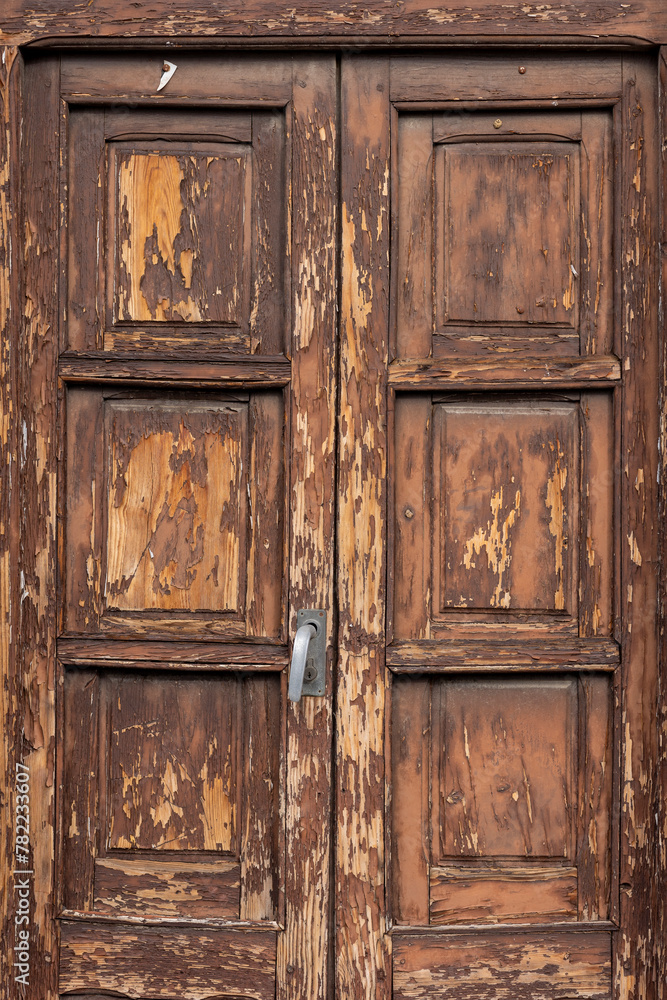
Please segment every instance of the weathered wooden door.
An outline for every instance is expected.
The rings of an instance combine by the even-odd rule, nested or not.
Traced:
[[[334,59],[193,57],[180,53],[171,86],[156,94],[163,72],[162,55],[40,58],[26,72],[27,218],[40,244],[48,248],[62,222],[59,273],[50,273],[61,307],[51,313],[55,335],[43,387],[53,421],[59,503],[56,707],[58,988],[61,994],[149,997],[272,997],[289,989],[314,994],[326,979],[331,729],[331,669],[327,696],[287,707],[285,683],[289,633],[299,608],[331,608],[335,333],[336,102]],[[36,457],[30,518],[45,487]],[[59,173],[61,218],[44,195]]]
[[[15,373],[6,385],[21,420],[5,423],[20,486],[6,506],[12,580],[2,652],[8,663],[10,745],[29,771],[30,833],[14,877],[29,880],[29,947],[15,937],[16,898],[7,904],[7,952],[28,953],[29,975],[9,996],[205,1000],[248,998],[447,1000],[642,1000],[659,995],[658,770],[658,165],[656,60],[649,54],[512,52],[289,55],[175,51],[27,52],[13,99],[22,103],[20,211],[9,232],[25,243],[12,307],[25,317],[9,346]],[[285,674],[300,608],[327,610],[328,661],[325,696],[287,703]]]
[[[343,954],[370,941],[364,971],[352,967],[341,996],[364,996],[391,971],[394,998],[606,998],[634,990],[648,997],[656,980],[646,957],[658,908],[647,830],[654,820],[657,674],[656,484],[658,453],[657,259],[651,221],[657,208],[655,69],[650,57],[428,54],[390,59],[350,59],[343,67],[342,205],[343,248],[342,381],[343,448],[340,540],[344,569],[354,536],[353,599],[344,606],[342,642],[356,651],[340,675],[337,725],[357,766],[356,780],[340,782],[338,816],[349,858],[357,835],[367,847],[356,872],[364,884],[367,917],[351,929],[342,918]],[[385,815],[388,823],[385,897],[371,845]],[[390,946],[383,944],[383,900],[387,900]],[[386,508],[387,565],[379,555]],[[360,751],[346,732],[349,718],[355,720]],[[383,616],[385,569],[388,607],[385,638]],[[354,420],[346,413],[362,395]]]

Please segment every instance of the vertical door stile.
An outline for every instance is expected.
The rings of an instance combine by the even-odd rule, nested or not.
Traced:
[[[18,483],[21,506],[19,516],[20,546],[20,611],[19,662],[22,679],[21,701],[23,733],[20,744],[31,774],[30,793],[31,884],[35,905],[30,917],[32,940],[29,984],[25,992],[26,1000],[34,1000],[55,994],[57,967],[57,933],[53,903],[56,883],[54,826],[55,822],[56,749],[55,745],[57,529],[56,520],[57,442],[57,399],[59,235],[58,158],[59,61],[50,55],[25,80],[25,114],[23,130],[23,227],[24,309],[18,365],[19,391],[22,405],[21,444]]]
[[[358,999],[387,997],[390,989],[389,956],[385,902],[385,771],[384,758],[386,679],[384,658],[387,434],[386,423],[386,377],[388,352],[389,278],[389,74],[386,58],[343,59],[341,112],[342,264],[338,539],[339,656],[336,719],[336,815],[337,819],[336,882],[337,943],[336,960],[337,996]]]
[[[336,67],[333,59],[294,58],[292,161],[292,387],[290,489],[291,534],[290,553],[289,634],[295,635],[297,610],[304,608],[333,608],[335,433],[336,212],[337,200],[337,151]],[[332,613],[328,614],[326,697],[302,699],[299,703],[288,702],[288,719],[286,833],[286,933],[279,936],[277,980],[279,998],[295,997],[322,1000],[327,996],[329,925],[331,751],[333,650]]]
[[[667,907],[663,904],[667,897],[667,644],[665,636],[665,622],[667,618],[667,489],[667,457],[665,415],[667,411],[667,304],[664,299],[667,289],[667,47],[661,47],[659,62],[659,91],[660,95],[659,124],[661,157],[660,172],[660,244],[661,254],[659,331],[661,336],[660,379],[660,488],[658,498],[659,508],[658,513],[660,529],[660,621],[661,625],[660,642],[660,698],[658,722],[658,758],[661,762],[658,791],[658,825],[655,862],[658,875],[657,895],[658,907],[655,950],[657,991],[658,1000],[667,996]]]
[[[655,847],[657,782],[658,644],[657,516],[659,427],[657,403],[659,398],[658,291],[658,190],[658,135],[654,60],[628,57],[623,60],[623,87],[620,161],[622,165],[621,339],[624,374],[622,405],[621,498],[621,619],[623,623],[620,722],[621,737],[620,912],[614,950],[614,979],[620,996],[639,1000],[656,996],[659,988],[655,976],[656,925],[653,921],[661,904],[656,895],[659,883],[655,876]]]
[[[13,625],[20,599],[18,587],[18,537],[16,532],[18,444],[18,423],[16,419],[18,400],[16,375],[17,363],[19,308],[18,266],[19,232],[18,208],[20,93],[19,83],[21,64],[18,48],[7,45],[0,48],[0,672],[0,713],[3,729],[0,757],[0,766],[8,787],[13,784],[17,763],[21,762],[22,695],[18,654],[18,634]],[[15,895],[12,890],[13,842],[4,831],[0,841],[0,883],[3,905],[0,958],[0,976],[9,977],[13,959],[12,944],[15,914]]]

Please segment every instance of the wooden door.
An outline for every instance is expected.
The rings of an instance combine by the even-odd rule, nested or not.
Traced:
[[[330,832],[331,668],[325,698],[286,702],[288,642],[299,608],[331,609],[336,182],[335,60],[179,55],[170,85],[161,91],[162,55],[38,57],[26,71],[26,218],[44,247],[54,300],[48,302],[53,333],[36,389],[50,415],[48,481],[41,478],[39,457],[25,486],[34,502],[25,517],[38,519],[44,490],[57,509],[58,594],[43,594],[49,608],[43,630],[57,664],[52,740],[57,761],[55,898],[48,901],[55,924],[37,915],[58,984],[34,968],[26,996],[266,997],[319,990],[326,977]],[[54,847],[38,836],[34,868],[43,867]],[[57,221],[62,223],[60,246],[52,246]],[[27,283],[38,280],[29,262]]]
[[[349,960],[339,975],[340,996],[411,998],[602,998],[651,995],[658,981],[646,948],[659,910],[647,831],[654,821],[657,681],[656,505],[658,386],[656,259],[652,222],[657,207],[654,66],[650,57],[457,54],[344,60],[342,78],[343,231],[341,507],[342,592],[341,669],[337,699],[339,858],[339,949]],[[343,909],[352,896],[357,920]]]
[[[652,55],[491,51],[405,54],[243,55],[164,49],[177,68],[163,89],[164,51],[121,52],[17,54],[4,108],[23,108],[23,129],[7,127],[0,141],[21,152],[22,174],[6,188],[21,210],[9,219],[9,263],[23,253],[12,287],[3,419],[12,459],[0,472],[13,489],[2,499],[3,661],[8,663],[8,743],[30,800],[28,845],[15,854],[14,887],[27,894],[28,946],[15,933],[25,898],[7,894],[4,975],[23,1000],[288,998],[608,1000],[660,996],[661,863],[655,823],[665,820],[658,773],[658,546],[659,398],[656,62]],[[328,611],[327,694],[288,705],[285,676],[299,608]],[[8,958],[29,951],[29,978],[17,985]]]

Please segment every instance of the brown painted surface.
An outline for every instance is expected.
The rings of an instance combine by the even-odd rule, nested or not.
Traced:
[[[389,165],[388,66],[385,60],[351,58],[343,64],[341,121],[343,125],[342,266],[338,531],[342,544],[338,571],[339,645],[337,705],[336,868],[336,988],[339,996],[378,1000],[390,996],[390,938],[386,935],[385,868],[385,709],[387,676],[384,660],[387,433],[386,428],[386,372],[388,356],[389,283]]]
[[[274,931],[247,933],[237,930],[190,928],[171,929],[107,926],[90,922],[63,921],[61,928],[61,960],[60,991],[88,995],[104,990],[137,1000],[148,996],[169,999],[176,995],[186,1000],[205,1000],[212,996],[235,996],[256,1000],[269,1000],[274,996],[276,935]]]
[[[121,676],[110,680],[105,694],[108,706],[106,815],[102,828],[103,845],[107,850],[132,849],[205,850],[236,853],[238,840],[238,807],[239,763],[237,756],[239,717],[239,687],[235,678],[177,678],[167,681],[155,674],[149,677]]]
[[[111,494],[106,512],[107,530],[106,608],[135,611],[151,608],[185,608],[191,610],[243,611],[243,567],[247,560],[245,541],[246,493],[242,470],[248,466],[247,406],[156,405],[153,401],[142,406],[131,400],[105,405],[108,464],[106,472]]]
[[[394,954],[394,996],[403,1000],[426,1000],[434,995],[453,1000],[470,1000],[485,994],[501,1000],[553,1000],[560,997],[580,997],[589,1000],[606,1000],[611,997],[610,976],[609,937],[601,933],[585,935],[562,934],[557,937],[537,933],[530,935],[476,935],[473,939],[457,936],[437,938],[401,935],[397,939]]]
[[[621,38],[638,44],[664,41],[667,36],[667,22],[663,8],[657,0],[639,0],[628,7],[617,0],[605,0],[593,7],[584,0],[565,0],[555,5],[528,4],[499,6],[483,0],[470,0],[465,5],[458,0],[444,10],[430,6],[422,0],[406,0],[398,8],[389,8],[379,0],[359,6],[343,0],[332,3],[313,2],[303,9],[279,3],[256,0],[250,5],[235,0],[215,12],[204,6],[193,8],[179,0],[171,0],[157,7],[140,0],[138,7],[126,0],[105,0],[84,14],[77,6],[43,2],[37,11],[25,0],[10,0],[0,23],[7,38],[2,39],[17,45],[31,38],[62,34],[88,37],[120,35],[133,36],[167,35],[177,30],[188,36],[210,38],[218,35],[304,38],[310,44],[319,37],[349,38],[362,34],[372,38],[420,37],[426,41],[453,36],[465,39],[521,36],[525,39],[547,37],[559,42]]]
[[[23,700],[18,652],[18,635],[14,627],[19,598],[17,572],[18,563],[17,492],[13,487],[18,468],[17,385],[19,298],[17,285],[11,279],[18,264],[19,244],[16,164],[18,151],[19,97],[18,89],[20,62],[17,49],[5,45],[0,51],[0,224],[0,675],[0,713],[4,735],[0,743],[0,763],[6,790],[11,787],[22,752],[21,733]],[[14,927],[15,901],[12,897],[10,875],[14,862],[13,828],[4,819],[0,836],[0,890],[4,903],[1,916],[0,979],[7,982],[12,964],[11,935]]]
[[[434,926],[467,923],[504,923],[517,921],[522,923],[577,920],[577,871],[571,867],[559,866],[522,867],[518,864],[507,864],[492,870],[472,866],[467,870],[460,867],[440,867],[431,869],[429,890],[430,908],[430,923]]]
[[[206,1000],[215,997],[410,997],[657,1000],[664,992],[661,701],[658,672],[659,440],[657,63],[652,55],[594,52],[556,54],[535,50],[342,56],[338,106],[335,57],[173,53],[180,67],[163,96],[155,95],[163,54],[73,54],[59,60],[27,54],[21,174],[16,133],[18,86],[0,72],[4,132],[0,145],[0,276],[3,381],[0,525],[3,697],[10,751],[30,762],[34,944],[28,1000],[63,995]],[[543,39],[592,32],[591,11],[568,4],[552,10],[470,8],[427,12],[410,3],[366,20],[366,37],[399,32],[528,34]],[[263,14],[253,7],[244,13],[188,11],[174,30],[295,34],[360,33],[360,11]],[[327,696],[288,706],[285,670],[298,607],[329,610]],[[21,33],[63,31],[118,32],[124,0],[86,12],[47,11],[21,20]],[[215,229],[208,214],[219,170],[243,151],[245,215]],[[211,272],[194,267],[232,227],[234,287],[213,319]],[[597,36],[629,27],[663,31],[661,10],[610,5],[596,15]],[[106,155],[126,166],[114,175],[138,241],[107,241],[116,205],[107,188]],[[123,22],[126,32],[165,30],[164,11],[133,9]],[[558,289],[552,317],[539,331],[537,299],[546,284]],[[508,272],[493,286],[484,254],[504,245]],[[198,570],[224,534],[225,570]],[[529,261],[545,234],[561,236],[536,268]],[[3,977],[9,980],[13,914],[6,913]],[[106,293],[124,286],[116,317],[106,312]],[[434,240],[444,263],[432,269],[428,250]],[[507,318],[524,290],[532,305]]]
[[[509,399],[500,403],[446,403],[435,408],[433,474],[438,526],[433,559],[435,572],[434,615],[456,608],[562,612],[571,618],[577,617],[577,554],[579,419],[575,404]]]
[[[95,893],[92,909],[97,913],[140,916],[155,916],[207,918],[238,918],[241,877],[240,865],[237,861],[195,862],[189,864],[165,859],[122,859],[107,857],[95,861]]]
[[[441,682],[432,706],[434,759],[433,764],[434,819],[433,857],[438,860],[452,857],[573,859],[573,785],[575,762],[576,687],[572,680],[534,679],[484,681],[478,679]]]
[[[179,154],[145,150],[118,150],[110,187],[117,192],[115,225],[116,243],[113,309],[118,321],[217,322],[226,325],[238,325],[243,312],[247,313],[249,288],[242,278],[248,232],[244,232],[244,217],[250,223],[249,173],[246,155],[197,144]]]

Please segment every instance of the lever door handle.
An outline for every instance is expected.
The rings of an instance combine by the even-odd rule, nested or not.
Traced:
[[[317,629],[312,623],[302,625],[298,628],[294,640],[289,679],[288,698],[297,703],[302,696],[308,657],[308,650],[311,640],[316,634]]]
[[[325,692],[326,636],[326,612],[319,609],[312,610],[300,610],[297,615],[298,626],[294,640],[289,676],[288,697],[292,702],[298,702],[303,695],[322,696]]]

